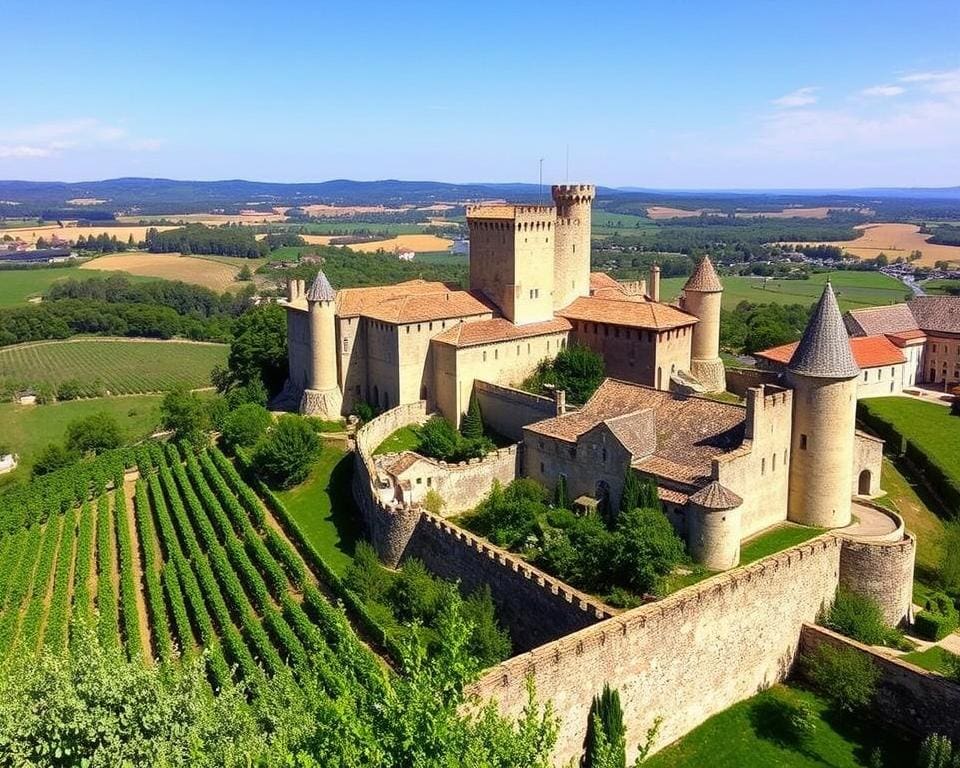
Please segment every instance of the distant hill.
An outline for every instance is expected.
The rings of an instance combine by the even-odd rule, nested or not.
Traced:
[[[45,218],[107,218],[116,213],[154,215],[218,211],[232,214],[244,209],[268,211],[275,206],[292,206],[319,203],[349,205],[427,205],[439,202],[460,202],[496,198],[522,202],[549,201],[549,186],[523,183],[452,183],[396,180],[356,181],[342,179],[307,183],[275,183],[240,180],[196,181],[130,177],[77,183],[52,182],[0,181],[0,217],[41,216]],[[686,208],[706,207],[727,210],[772,210],[779,206],[799,205],[888,207],[902,212],[916,208],[909,201],[924,201],[923,211],[933,202],[932,212],[948,215],[960,200],[960,187],[940,188],[877,188],[850,190],[656,190],[633,187],[621,188],[599,187],[598,196],[599,205],[640,212],[644,205],[679,205]]]

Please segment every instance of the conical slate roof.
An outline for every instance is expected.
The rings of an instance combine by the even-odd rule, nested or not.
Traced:
[[[715,480],[714,480],[689,497],[689,501],[705,509],[724,510],[732,509],[741,505],[743,500],[738,495]]]
[[[306,295],[307,301],[334,301],[336,297],[336,293],[324,273],[320,270]]]
[[[860,370],[853,355],[849,339],[831,284],[828,282],[803,334],[802,338],[788,365],[789,371],[805,376],[842,379],[859,376]]]
[[[693,273],[684,285],[683,291],[710,292],[718,292],[724,289],[718,277],[714,267],[708,256],[704,256],[698,264]]]

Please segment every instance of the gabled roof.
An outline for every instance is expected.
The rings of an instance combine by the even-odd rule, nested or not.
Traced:
[[[916,321],[919,328],[930,333],[960,333],[960,297],[948,296],[920,296],[910,299],[907,303]]]
[[[607,419],[603,423],[631,455],[634,459],[649,455],[656,449],[656,417],[655,412],[651,407],[636,412]]]
[[[905,358],[897,346],[883,334],[874,336],[852,337],[849,341],[856,363],[861,369],[900,364],[905,362]],[[787,364],[792,358],[800,342],[792,342],[755,353],[755,356],[779,364]]]
[[[600,297],[579,297],[566,307],[560,310],[555,314],[570,319],[604,323],[637,328],[663,330],[692,325],[698,322],[697,318],[671,305],[654,302],[627,301]]]
[[[854,358],[847,333],[831,284],[828,282],[813,312],[802,337],[788,365],[789,371],[805,376],[842,379],[856,377],[860,371]]]
[[[307,301],[334,301],[337,295],[323,271],[321,269],[317,274],[306,296]]]
[[[719,292],[724,289],[718,277],[714,267],[708,256],[704,256],[698,264],[693,273],[683,286],[683,291],[706,292]]]
[[[544,335],[568,332],[572,325],[564,318],[558,317],[550,320],[522,325],[516,325],[504,318],[496,318],[459,323],[435,336],[432,340],[460,348],[498,342],[524,339]]]
[[[411,295],[418,295],[447,292],[456,289],[442,282],[430,282],[420,279],[416,279],[391,285],[349,288],[341,289],[337,295],[337,314],[342,317],[349,317],[361,315],[367,310],[389,299]]]
[[[743,499],[718,481],[714,480],[689,497],[689,501],[705,509],[724,510],[736,508],[742,504]]]
[[[362,309],[360,314],[365,317],[390,323],[403,324],[482,315],[492,313],[492,308],[470,292],[458,290],[454,291],[447,290],[436,293],[422,293],[390,297]]]
[[[844,317],[846,326],[851,336],[867,336],[881,334],[892,334],[919,329],[916,319],[907,304],[902,303],[894,305],[863,308],[848,311]]]

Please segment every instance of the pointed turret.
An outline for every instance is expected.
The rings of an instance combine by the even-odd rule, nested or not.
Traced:
[[[680,304],[683,309],[697,317],[699,322],[693,327],[691,345],[690,374],[699,381],[706,391],[725,391],[725,370],[719,355],[720,317],[723,287],[709,258],[704,256],[684,286]]]
[[[794,388],[788,511],[788,519],[798,523],[825,528],[843,527],[850,524],[853,469],[855,445],[855,420],[857,389],[860,370],[855,362],[840,311],[831,286],[828,282],[787,368],[786,381]]]
[[[808,323],[801,340],[788,365],[788,370],[794,373],[808,376],[839,379],[856,377],[861,372],[854,358],[845,326],[831,285],[828,281],[820,299]]]
[[[320,270],[306,295],[309,313],[310,343],[309,380],[301,401],[301,412],[308,415],[316,415],[326,419],[340,419],[342,407],[342,394],[338,381],[336,326],[335,291],[324,273]]]
[[[742,498],[715,479],[688,497],[689,513],[687,517],[688,531],[687,543],[690,555],[697,562],[712,570],[722,570],[734,567],[739,563],[740,553],[741,506],[743,502]]]
[[[323,301],[334,301],[336,297],[336,293],[330,283],[323,271],[321,269],[316,276],[305,298],[310,302]]]

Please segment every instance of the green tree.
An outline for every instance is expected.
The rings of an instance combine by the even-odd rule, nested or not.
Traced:
[[[257,445],[253,457],[253,464],[263,479],[273,487],[287,488],[300,483],[306,479],[313,464],[321,453],[321,440],[307,420],[297,416],[288,414],[281,417],[267,434]]]
[[[417,450],[424,455],[442,460],[451,461],[456,457],[460,443],[460,436],[451,423],[441,416],[433,416],[418,430],[420,443]]]
[[[827,627],[862,643],[870,645],[895,645],[899,637],[899,633],[889,626],[884,618],[879,604],[873,599],[840,588],[832,605],[826,616],[824,623]]]
[[[626,732],[623,719],[623,714],[618,691],[605,684],[601,694],[593,697],[585,742],[584,754],[581,764],[584,768],[626,768]]]
[[[253,274],[248,264],[243,266],[238,273],[236,279],[244,282],[252,280]]]
[[[252,309],[240,316],[234,325],[234,335],[228,359],[228,367],[231,384],[242,386],[250,382],[259,380],[271,395],[278,393],[282,388],[288,374],[286,324],[284,310],[277,304],[266,304]]]
[[[625,473],[619,508],[621,512],[626,512],[640,507],[641,483],[639,476],[632,468],[628,467]]]
[[[67,426],[66,449],[70,452],[81,455],[89,453],[98,454],[104,451],[119,447],[122,443],[122,436],[119,424],[113,416],[105,412],[97,412],[87,416],[73,421]]]
[[[51,443],[42,450],[36,459],[33,466],[33,476],[35,477],[47,474],[71,465],[76,462],[79,458],[77,454],[70,451],[65,447],[59,444]]]
[[[869,705],[875,694],[880,673],[868,655],[862,653],[855,648],[841,647],[836,648],[822,643],[802,659],[802,666],[808,679],[843,711],[850,712],[863,709]]]
[[[684,545],[665,516],[659,510],[639,508],[622,513],[619,517],[616,530],[616,545],[615,562],[625,584],[638,593],[652,592],[656,589],[661,578],[672,571],[674,567],[685,559]]]
[[[460,430],[463,437],[469,440],[481,439],[484,435],[484,425],[477,395],[475,390],[471,392],[467,411],[462,417]]]
[[[178,439],[185,441],[198,448],[206,444],[209,425],[209,414],[203,402],[197,394],[182,388],[167,392],[161,404],[161,422],[164,428],[174,431]]]
[[[948,737],[935,733],[927,736],[921,744],[918,756],[917,764],[918,768],[960,768],[960,753],[954,750],[952,742]]]
[[[76,379],[70,379],[59,384],[57,388],[57,400],[64,401],[74,400],[82,396],[84,389],[82,384]]]
[[[269,412],[261,405],[253,403],[245,403],[229,413],[224,420],[223,427],[223,436],[227,445],[233,449],[240,447],[250,447],[257,443],[272,423],[272,418]]]
[[[555,488],[554,499],[554,506],[555,506],[561,509],[569,509],[570,505],[569,495],[567,485],[566,475],[560,474]]]

